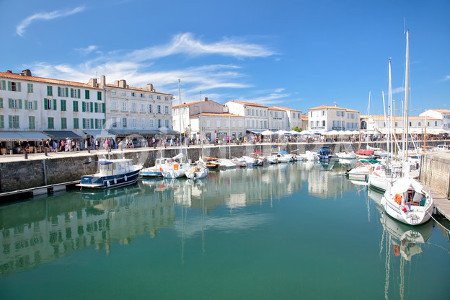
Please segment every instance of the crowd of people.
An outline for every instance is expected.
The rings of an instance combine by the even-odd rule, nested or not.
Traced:
[[[224,135],[213,139],[206,137],[201,138],[197,136],[192,138],[185,136],[154,136],[146,138],[141,136],[118,138],[87,138],[82,140],[69,138],[57,140],[46,140],[31,142],[27,141],[17,142],[0,142],[1,154],[16,154],[42,152],[64,152],[94,150],[104,149],[109,151],[115,149],[123,150],[131,148],[150,147],[154,148],[161,147],[170,147],[183,145],[187,146],[204,144],[205,145],[248,144],[271,143],[285,143],[304,142],[308,143],[319,142],[364,142],[385,141],[388,137],[384,135],[357,135],[334,136],[317,134],[311,135],[272,135],[266,136],[251,133],[244,136],[228,136]],[[439,135],[427,135],[426,140],[444,140],[448,139],[447,133]],[[419,141],[423,140],[423,135],[414,135],[413,139]]]

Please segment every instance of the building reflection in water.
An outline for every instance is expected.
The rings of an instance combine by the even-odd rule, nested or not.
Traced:
[[[294,194],[301,189],[303,184],[307,184],[309,193],[323,198],[333,196],[337,196],[352,185],[341,175],[342,169],[338,165],[325,167],[309,163],[297,163],[245,169],[211,172],[207,179],[194,182],[190,180],[142,180],[137,186],[94,192],[75,191],[20,203],[0,207],[0,274],[8,274],[15,271],[34,267],[88,247],[94,247],[109,254],[113,243],[129,244],[136,236],[148,234],[152,237],[156,236],[159,229],[166,227],[174,227],[179,233],[182,229],[184,237],[192,236],[207,228],[222,230],[245,229],[261,225],[268,220],[269,216],[263,213],[257,214],[233,213],[223,217],[214,217],[207,213],[217,208],[224,207],[232,211],[239,210],[250,205],[260,205],[266,202],[272,205],[284,197]],[[202,212],[190,218],[181,217],[176,219],[176,207]]]

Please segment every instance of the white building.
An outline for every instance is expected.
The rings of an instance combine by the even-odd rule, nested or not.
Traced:
[[[23,135],[30,140],[38,140],[44,138],[41,132],[43,132],[53,139],[80,138],[84,135],[84,130],[95,129],[101,129],[105,122],[105,95],[102,89],[95,84],[96,80],[92,80],[88,83],[84,83],[47,78],[32,76],[30,70],[25,70],[18,74],[9,71],[0,73],[0,139],[6,140],[1,135],[7,135],[13,140]]]
[[[309,109],[309,129],[312,130],[326,131],[337,130],[357,130],[359,127],[360,114],[357,110],[342,108],[337,106],[333,106],[321,105],[322,106],[314,107]]]
[[[436,125],[436,120],[441,120],[442,125],[442,129],[447,130],[445,131],[450,131],[450,109],[429,109],[431,110],[427,110],[419,115],[425,117],[433,119]]]
[[[127,84],[125,80],[119,80],[112,84],[105,84],[105,76],[101,76],[100,86],[103,87],[106,93],[106,119],[107,117],[106,127],[109,131],[119,136],[124,136],[135,133],[145,136],[161,133],[173,133],[172,126],[172,95],[155,91],[152,84],[148,84],[145,88],[131,87]]]
[[[228,107],[206,98],[204,99],[205,100],[185,103],[173,106],[173,129],[184,133],[194,139],[203,138],[213,141],[217,138],[222,139],[227,136],[234,137],[242,137],[245,133],[245,127],[244,118],[235,114],[228,113]]]
[[[301,128],[302,126],[301,111],[286,107],[274,106],[273,107],[269,107],[269,109],[277,109],[285,111],[286,113],[287,119],[287,124],[285,120],[281,121],[284,125],[284,127],[279,129],[287,130],[291,130],[296,127]],[[274,127],[269,127],[272,128]]]
[[[254,103],[248,102],[238,101],[232,100],[225,103],[228,108],[230,113],[238,115],[244,117],[246,130],[253,132],[261,132],[265,130],[269,129],[269,108],[266,106]]]
[[[427,134],[440,133],[443,127],[443,123],[442,119],[432,117],[422,116],[408,116],[409,126],[409,133],[414,134],[422,134],[426,128]],[[369,132],[378,132],[384,134],[388,132],[387,126],[388,122],[383,115],[374,115],[368,116],[363,114],[360,118],[360,126],[361,130],[365,130]],[[392,118],[393,122],[392,127],[395,132],[399,134],[403,132],[403,126],[404,122],[402,116],[396,116]]]

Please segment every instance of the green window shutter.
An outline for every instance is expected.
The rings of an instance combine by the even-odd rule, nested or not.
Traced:
[[[44,110],[47,110],[48,109],[47,104],[47,98],[44,98]]]
[[[19,91],[20,93],[21,89],[21,84],[19,81],[17,84],[17,91]]]
[[[0,98],[0,108],[3,108],[3,98]]]
[[[33,107],[35,111],[36,109],[37,111],[37,102],[35,99]]]
[[[85,112],[86,110],[86,102],[83,101],[82,104],[82,112]]]
[[[78,89],[77,99],[78,97],[80,100],[81,96],[81,89]]]
[[[9,102],[8,106],[10,109],[13,108],[13,99],[9,98],[8,97],[8,102]]]
[[[65,97],[67,97],[69,93],[69,90],[66,86],[65,91]]]
[[[75,129],[79,129],[79,120],[78,118],[74,118],[73,121],[73,128]]]
[[[85,99],[90,99],[90,91],[89,90],[85,90]]]
[[[61,87],[58,87],[58,97],[61,97]]]
[[[90,127],[92,128],[94,124],[94,119],[90,119],[90,122],[91,126]]]
[[[105,103],[102,103],[102,112],[105,113],[106,109],[106,107]]]
[[[22,109],[22,99],[18,99],[18,108],[21,109]]]
[[[53,99],[53,110],[57,110],[57,99]]]
[[[9,128],[13,128],[13,118],[10,114],[8,117],[9,117]]]
[[[4,116],[2,115],[0,115],[0,128],[4,128]]]
[[[93,104],[91,101],[90,106],[90,112],[93,112]]]
[[[99,90],[97,93],[97,98],[98,100],[102,100],[102,94]]]
[[[5,80],[1,80],[0,83],[0,90],[6,90],[6,81]]]
[[[8,81],[8,91],[11,91],[12,90],[12,86],[11,81]]]
[[[24,100],[24,107],[27,111],[28,107],[28,100]]]
[[[73,110],[74,112],[78,112],[78,101],[73,101]]]
[[[98,110],[98,103],[95,103],[94,108],[94,110],[97,114]]]

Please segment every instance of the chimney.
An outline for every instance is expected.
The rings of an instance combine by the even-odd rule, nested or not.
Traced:
[[[116,87],[119,87],[119,80],[116,80],[114,84]]]
[[[127,80],[119,80],[119,84],[118,87],[123,88],[127,88],[126,81]]]
[[[100,78],[100,87],[103,88],[106,86],[106,79],[105,75],[102,75]]]
[[[204,97],[204,101],[208,101],[209,100],[208,97]]]
[[[97,78],[91,78],[89,81],[88,85],[92,86],[93,87],[97,87]]]
[[[8,73],[12,74],[12,70],[7,70],[6,73]]]
[[[155,91],[153,85],[154,84],[148,83],[146,87],[146,90],[149,91],[154,92]]]
[[[26,70],[22,70],[21,75],[24,76],[32,76],[32,74],[30,70],[28,69],[24,69]]]

